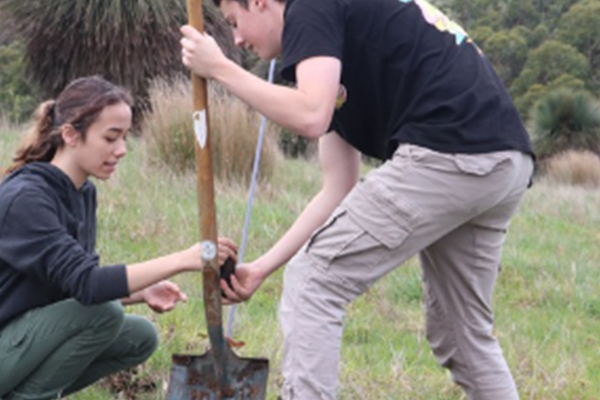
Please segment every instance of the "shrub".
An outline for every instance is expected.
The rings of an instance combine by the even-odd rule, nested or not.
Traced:
[[[2,21],[2,24],[0,24],[0,45],[6,45],[11,43],[17,39],[17,35],[14,22],[8,17],[4,11],[0,7],[0,21]]]
[[[594,188],[600,186],[600,158],[595,154],[589,151],[583,151],[567,150],[567,151],[557,154],[548,159],[544,164],[544,168],[545,175],[549,181],[560,184],[579,186]]]
[[[594,97],[587,93],[561,89],[551,92],[537,102],[532,111],[529,123],[534,146],[539,158],[543,159],[567,150],[588,150],[595,153],[599,153],[600,127],[600,110],[598,102]]]
[[[316,154],[317,150],[316,140],[310,140],[287,130],[282,130],[279,136],[279,147],[285,155],[291,158],[310,158]]]
[[[147,142],[151,162],[163,163],[176,172],[183,172],[195,169],[195,138],[193,130],[192,115],[191,83],[185,77],[173,81],[157,80],[150,86],[150,99],[152,112],[146,116],[143,128],[143,135]],[[251,110],[243,103],[209,83],[208,104],[209,135],[211,140],[214,174],[217,179],[227,182],[249,183],[251,176],[261,118],[259,114]],[[267,179],[272,176],[280,155],[277,146],[277,133],[272,124],[267,124],[262,147],[259,174],[260,179]]]
[[[23,47],[19,42],[14,42],[8,45],[0,46],[0,114],[14,122],[22,122],[31,116],[37,104],[37,99],[32,88],[26,80],[24,74]]]
[[[591,67],[589,62],[586,57],[575,48],[569,45],[553,40],[548,40],[535,49],[528,53],[526,62],[518,77],[510,84],[510,93],[515,97],[521,96],[527,92],[532,85],[536,84],[546,85],[566,73],[581,81],[588,82],[590,77]]]
[[[567,90],[576,92],[581,91],[585,91],[585,82],[580,79],[576,78],[566,72],[545,85],[539,84],[533,84],[524,95],[515,98],[515,103],[521,115],[528,115],[539,100],[549,95],[549,93],[560,90]]]
[[[0,147],[0,164],[0,180],[4,177],[5,171],[9,166],[16,150],[17,144],[21,137],[17,129],[7,118],[0,115],[0,141],[2,144]]]
[[[148,82],[159,77],[172,77],[186,70],[181,62],[180,27],[187,21],[186,2],[182,0],[76,0],[42,1],[0,0],[0,10],[3,24],[8,22],[17,32],[25,45],[25,68],[32,79],[39,87],[43,97],[56,97],[68,83],[78,77],[98,74],[113,82],[128,88],[135,97],[134,117],[135,127],[138,128],[140,114],[148,107]],[[203,2],[205,28],[215,39],[228,56],[236,61],[240,61],[239,51],[234,44],[232,31],[212,1]]]
[[[485,54],[494,66],[500,77],[506,86],[510,86],[511,83],[521,70],[527,58],[528,50],[526,39],[516,32],[510,31],[499,31],[488,37],[485,43]]]

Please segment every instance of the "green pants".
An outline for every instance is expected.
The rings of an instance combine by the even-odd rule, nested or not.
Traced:
[[[67,395],[87,387],[99,379],[111,374],[139,364],[147,360],[157,347],[158,335],[153,325],[147,319],[137,316],[124,314],[121,304],[117,301],[94,306],[84,306],[73,300],[68,300],[30,311],[16,318],[0,331],[0,397],[4,400],[45,400]]]

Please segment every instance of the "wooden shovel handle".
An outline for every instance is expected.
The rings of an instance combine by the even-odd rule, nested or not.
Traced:
[[[214,254],[203,249],[202,257],[204,262],[203,277],[205,312],[212,344],[223,342],[222,321],[221,292],[219,286],[219,268],[217,264],[217,230],[212,158],[208,118],[207,83],[205,79],[192,73],[192,81],[194,116],[194,128],[196,137],[195,146],[198,208],[201,243],[214,244]],[[199,31],[203,32],[203,12],[201,0],[187,0],[188,16],[188,23]],[[213,338],[213,334],[219,336]]]

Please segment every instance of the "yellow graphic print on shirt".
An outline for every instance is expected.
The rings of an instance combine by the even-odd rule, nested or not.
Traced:
[[[448,32],[455,36],[457,46],[466,41],[472,44],[472,40],[468,37],[468,35],[461,26],[454,22],[445,15],[437,8],[424,0],[400,0],[401,2],[406,3],[414,2],[422,11],[424,17],[427,22],[434,26],[439,30],[443,32]]]

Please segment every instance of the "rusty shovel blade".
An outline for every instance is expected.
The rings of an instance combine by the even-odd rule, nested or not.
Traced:
[[[219,275],[215,268],[211,268],[213,263],[209,263],[203,272],[205,309],[208,324],[207,328],[211,346],[204,355],[191,355],[173,354],[172,359],[171,375],[166,400],[264,400],[266,396],[266,389],[268,378],[269,363],[267,359],[257,358],[240,358],[232,350],[223,333],[221,307],[220,300],[221,292],[218,285]]]
[[[167,394],[167,400],[264,400],[266,395],[266,388],[269,364],[267,359],[259,359],[239,358],[233,352],[228,351],[225,362],[220,365],[212,350],[202,355],[189,355],[173,354],[170,382]]]

